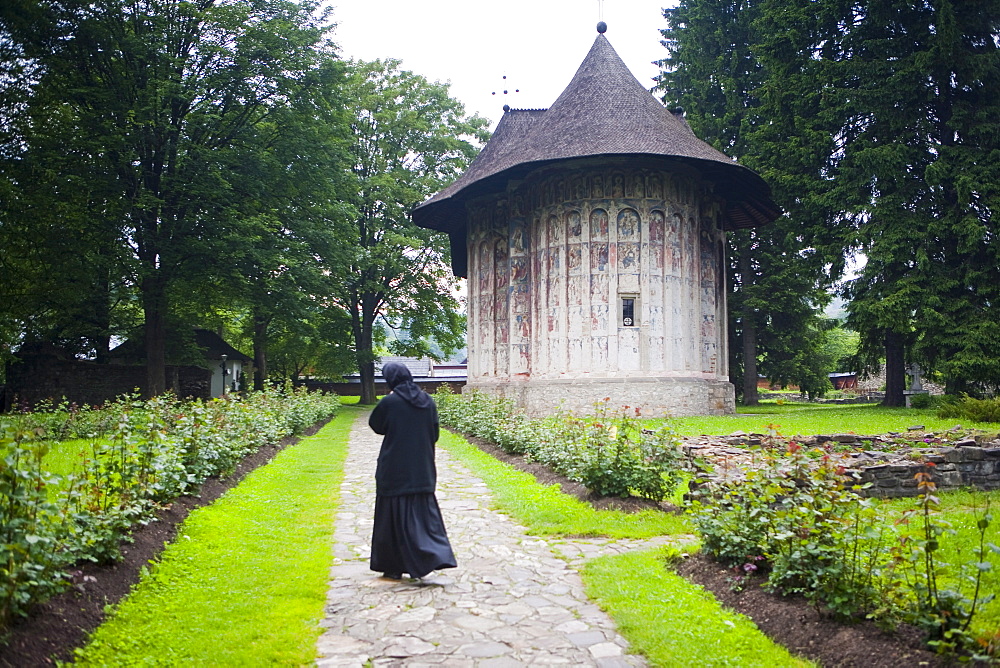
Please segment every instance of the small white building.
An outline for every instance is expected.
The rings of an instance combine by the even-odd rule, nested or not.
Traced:
[[[244,384],[244,367],[248,368],[253,359],[235,349],[214,332],[203,329],[194,329],[196,344],[203,352],[206,361],[212,371],[211,384],[211,397],[217,398],[229,393],[243,390],[252,389],[252,382],[249,386]]]

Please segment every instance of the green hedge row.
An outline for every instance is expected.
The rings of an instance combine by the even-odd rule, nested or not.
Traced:
[[[151,517],[159,506],[192,491],[209,476],[227,476],[244,456],[335,414],[340,406],[338,396],[277,388],[268,391],[207,401],[180,401],[168,395],[144,402],[130,396],[103,408],[80,411],[65,405],[54,410],[0,416],[0,631],[36,601],[43,600],[67,586],[67,568],[80,561],[106,562],[118,560],[120,545],[132,526]],[[55,442],[50,436],[87,438],[90,442],[75,473],[61,477],[45,469],[45,456]]]
[[[508,453],[521,454],[586,487],[598,495],[625,497],[632,495],[661,501],[671,493],[681,479],[683,458],[678,437],[665,425],[654,430],[643,428],[639,409],[627,406],[612,408],[608,400],[598,402],[592,415],[579,417],[565,412],[541,419],[529,418],[508,400],[487,393],[475,392],[460,395],[452,394],[444,386],[435,396],[442,422],[459,430],[492,441]]]

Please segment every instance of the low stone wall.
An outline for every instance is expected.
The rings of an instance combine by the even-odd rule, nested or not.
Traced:
[[[821,435],[805,437],[797,436],[793,440],[807,448],[825,448],[830,459],[844,470],[845,480],[864,486],[859,492],[862,496],[886,498],[913,497],[921,494],[916,477],[917,473],[928,472],[939,491],[972,488],[987,490],[1000,489],[1000,434],[970,434],[955,430],[940,434],[920,432],[921,427],[914,427],[909,434],[890,434],[879,436],[848,434]],[[746,471],[761,466],[760,450],[753,446],[784,450],[787,445],[784,439],[775,440],[763,435],[738,432],[727,436],[684,438],[683,450],[692,466],[706,472],[698,477],[698,485],[739,484]],[[898,439],[904,439],[911,444],[901,447]],[[837,448],[824,447],[830,443],[837,444]]]
[[[865,467],[857,471],[860,484],[871,484],[862,493],[866,496],[891,498],[916,496],[921,493],[917,488],[916,474],[928,471],[938,490],[944,490],[971,487],[984,490],[1000,490],[1000,447],[988,448],[973,446],[961,446],[953,448],[942,448],[933,453],[927,453],[922,460],[909,463],[889,463]]]

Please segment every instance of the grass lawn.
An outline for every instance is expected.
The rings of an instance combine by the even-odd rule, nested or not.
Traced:
[[[681,435],[727,435],[739,430],[748,433],[768,433],[768,425],[776,425],[777,431],[783,436],[849,433],[871,435],[892,432],[906,433],[909,427],[923,424],[925,431],[943,431],[960,424],[958,420],[938,418],[934,409],[887,408],[876,405],[853,405],[762,402],[759,406],[739,407],[737,415],[701,416],[668,419],[668,423]],[[1000,432],[1000,424],[960,422],[964,428],[975,428],[994,433]]]
[[[582,574],[589,595],[615,619],[621,633],[630,643],[633,650],[644,654],[653,666],[805,666],[810,664],[795,658],[764,635],[745,617],[723,609],[711,595],[667,570],[658,551],[650,551],[599,559],[589,563]],[[595,511],[591,506],[561,492],[556,485],[546,487],[537,483],[533,477],[491,457],[455,434],[444,432],[440,444],[482,478],[492,491],[498,507],[537,534],[639,538],[657,535],[688,535],[692,529],[685,517],[653,512],[629,515],[615,511]]]
[[[632,650],[644,654],[652,666],[730,666],[735,668],[750,666],[813,666],[811,662],[795,657],[761,633],[751,621],[740,614],[723,609],[711,595],[670,571],[664,562],[664,551],[652,550],[596,559],[587,563],[582,574],[588,595],[614,618],[620,632],[629,640]]]
[[[309,665],[314,661],[328,583],[334,518],[350,426],[360,410],[347,406],[318,433],[286,449],[213,504],[194,511],[184,523],[178,537],[132,592],[96,632],[76,660],[83,665]]]
[[[81,472],[81,459],[92,452],[92,439],[81,438],[50,442],[48,451],[42,461],[42,466],[49,472],[62,476]]]

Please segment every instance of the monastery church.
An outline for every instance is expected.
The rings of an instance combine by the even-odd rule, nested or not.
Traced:
[[[604,35],[606,24],[600,23],[596,41],[566,89],[547,110],[504,109],[504,115],[486,146],[460,178],[412,211],[415,224],[450,234],[454,274],[468,278],[468,387],[508,396],[534,416],[559,409],[591,413],[594,403],[609,397],[612,406],[638,406],[646,417],[730,413],[735,411],[734,389],[728,378],[724,231],[769,223],[781,214],[762,178],[695,137],[680,111],[668,111],[630,72]]]

